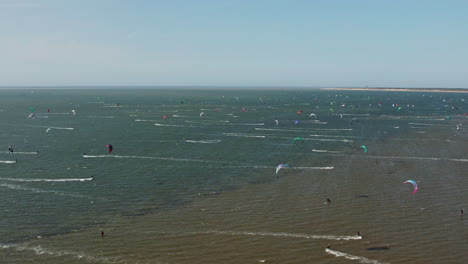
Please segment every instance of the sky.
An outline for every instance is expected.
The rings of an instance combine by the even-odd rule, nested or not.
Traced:
[[[442,88],[468,88],[468,1],[444,0],[283,0],[93,0],[0,0],[0,86],[260,86],[291,87],[407,87]]]

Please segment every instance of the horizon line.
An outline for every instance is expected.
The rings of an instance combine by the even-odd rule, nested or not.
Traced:
[[[187,88],[211,89],[216,88],[234,88],[247,89],[251,88],[270,89],[364,89],[362,90],[371,89],[420,89],[435,90],[439,89],[448,90],[459,90],[468,89],[468,87],[435,87],[427,88],[429,87],[393,86],[319,86],[291,86],[255,85],[250,86],[246,85],[13,85],[9,86],[5,85],[0,85],[0,89],[12,89],[16,88],[29,89],[39,89],[72,88],[92,89],[107,88],[157,88],[161,89],[166,88],[176,88],[180,89]]]

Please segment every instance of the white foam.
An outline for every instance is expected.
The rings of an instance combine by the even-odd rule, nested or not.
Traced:
[[[91,181],[94,179],[92,178],[73,178],[53,179],[37,179],[17,178],[0,178],[0,180],[3,180],[17,182],[78,182]]]
[[[103,263],[109,264],[122,263],[122,262],[116,259],[107,258],[101,257],[96,257],[80,252],[71,251],[67,250],[54,250],[46,249],[38,245],[16,244],[0,244],[0,249],[13,249],[19,251],[33,251],[37,255],[48,255],[58,257],[69,257],[80,260],[84,260],[88,262]]]
[[[186,140],[187,143],[197,143],[206,144],[219,143],[222,141],[218,139],[215,140]]]
[[[4,161],[0,160],[0,163],[5,164],[14,164],[17,162],[15,161]]]
[[[342,257],[351,260],[356,260],[360,262],[360,263],[371,264],[385,264],[382,262],[378,262],[380,261],[370,259],[363,257],[352,255],[338,251],[329,249],[330,248],[326,248],[325,251],[327,253],[333,255],[337,257]]]
[[[290,238],[311,239],[336,240],[359,240],[363,238],[360,236],[347,236],[325,235],[314,235],[297,233],[275,232],[267,232],[245,231],[229,231],[209,230],[211,231],[192,232],[192,234],[210,234],[225,235],[257,236],[280,237]]]

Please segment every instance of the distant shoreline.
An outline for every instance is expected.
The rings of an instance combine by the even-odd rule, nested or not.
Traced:
[[[434,92],[459,93],[468,93],[468,90],[460,89],[430,89],[410,88],[320,88],[320,90],[330,90],[351,91],[388,91],[409,92]]]
[[[316,91],[322,90],[334,91],[332,90],[341,91],[384,91],[407,92],[422,92],[455,93],[468,93],[468,88],[389,88],[377,88],[341,87],[295,87],[281,86],[276,87],[272,86],[195,86],[0,86],[0,91],[25,90],[103,90],[108,90],[112,89],[117,90],[178,90],[183,91],[187,90],[196,91],[211,91],[215,90],[220,91],[294,91]]]

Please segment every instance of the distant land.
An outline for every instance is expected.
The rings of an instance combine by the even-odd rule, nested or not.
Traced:
[[[386,87],[335,87],[295,86],[137,86],[139,85],[131,86],[55,86],[0,86],[0,90],[29,90],[38,89],[46,90],[77,89],[95,90],[100,89],[149,89],[172,90],[225,90],[227,91],[240,90],[244,91],[249,90],[261,90],[265,91],[272,90],[326,90],[349,91],[384,91],[407,92],[434,92],[457,93],[468,93],[468,88],[420,88]]]
[[[351,91],[388,91],[407,92],[430,92],[461,93],[468,93],[468,89],[458,88],[319,88],[322,90],[330,90]]]

